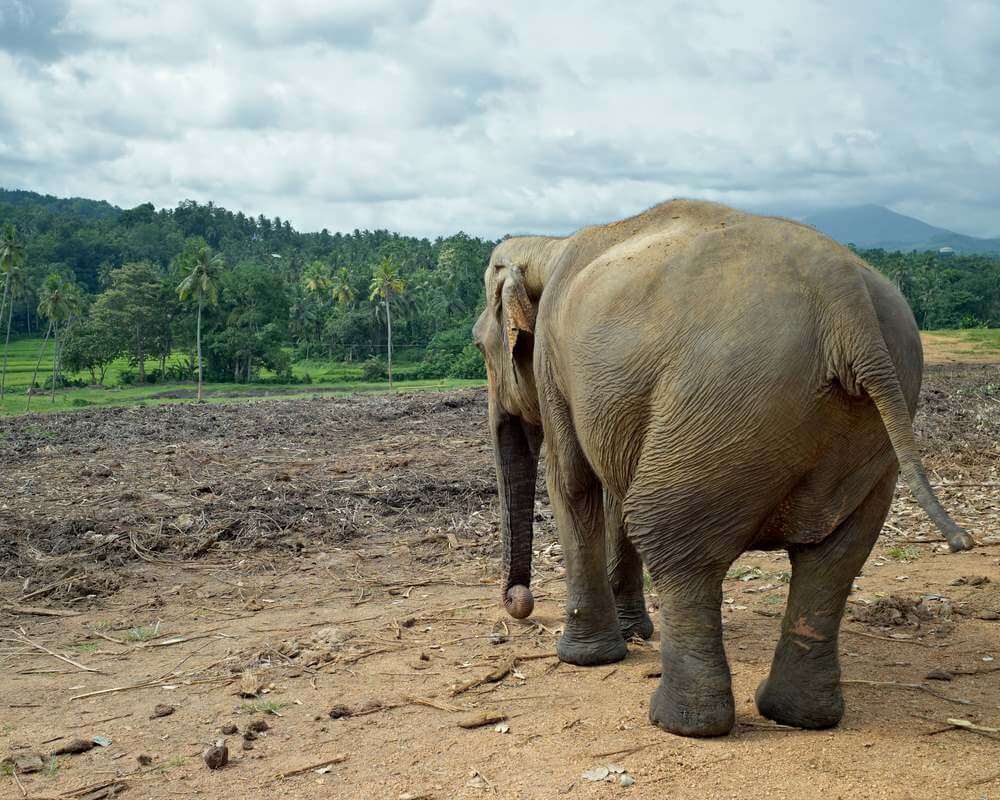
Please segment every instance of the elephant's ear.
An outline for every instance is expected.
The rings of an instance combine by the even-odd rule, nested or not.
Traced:
[[[513,358],[519,335],[523,333],[533,334],[537,309],[530,299],[524,284],[524,275],[519,266],[508,266],[501,293],[501,300],[502,312],[507,333],[508,347]]]

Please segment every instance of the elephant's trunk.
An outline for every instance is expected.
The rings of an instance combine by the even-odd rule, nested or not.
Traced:
[[[515,618],[523,619],[532,613],[534,602],[529,588],[531,568],[535,490],[539,447],[541,439],[540,430],[513,416],[499,414],[493,428],[499,494],[501,503],[500,516],[503,573],[502,586],[502,603],[507,612]]]

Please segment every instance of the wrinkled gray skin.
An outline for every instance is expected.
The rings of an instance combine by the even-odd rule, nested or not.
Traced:
[[[517,618],[531,614],[530,567],[535,477],[541,441],[546,443],[547,482],[566,566],[567,616],[557,652],[562,660],[583,666],[615,662],[626,656],[625,636],[653,633],[643,594],[642,563],[648,567],[661,600],[662,680],[650,702],[653,722],[679,735],[724,735],[734,723],[734,703],[721,632],[722,580],[733,561],[746,550],[787,549],[793,567],[788,604],[770,675],[756,693],[760,713],[780,723],[809,728],[834,726],[844,713],[837,649],[838,628],[850,587],[881,530],[899,472],[955,550],[972,547],[972,540],[940,507],[927,482],[914,447],[911,424],[921,380],[922,349],[911,311],[896,289],[847,250],[807,226],[700,202],[674,200],[625,221],[589,228],[566,238],[522,237],[503,241],[493,252],[485,277],[487,307],[473,329],[489,375],[489,423],[494,443],[501,505],[505,607]]]

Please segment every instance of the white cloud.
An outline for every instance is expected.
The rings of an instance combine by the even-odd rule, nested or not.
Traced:
[[[127,207],[147,200],[169,206],[186,197],[291,220],[299,229],[379,227],[430,235],[461,230],[492,235],[513,231],[565,232],[580,225],[619,217],[674,195],[698,196],[793,214],[831,205],[876,202],[970,234],[1000,235],[1000,96],[994,76],[1000,66],[1000,8],[993,2],[899,4],[891,1],[637,2],[616,9],[595,1],[555,5],[520,1],[491,8],[472,1],[278,0],[154,3],[135,0],[0,1],[0,185],[103,198]]]

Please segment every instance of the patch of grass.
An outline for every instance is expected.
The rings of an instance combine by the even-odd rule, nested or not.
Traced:
[[[151,626],[139,626],[128,629],[122,635],[123,640],[127,642],[145,642],[155,638],[159,635],[159,622],[155,625]]]
[[[43,774],[47,777],[52,778],[56,777],[61,766],[61,761],[58,757],[52,756],[47,761],[44,766]]]
[[[917,548],[910,546],[901,546],[897,545],[887,549],[885,555],[887,557],[902,563],[908,563],[917,559],[920,557],[920,552]]]
[[[748,581],[760,578],[763,573],[758,567],[748,566],[733,566],[726,572],[726,579],[737,579],[743,581]]]
[[[0,763],[0,776],[5,777],[9,777],[13,776],[14,772],[14,768],[13,763],[9,762]]]
[[[287,707],[288,703],[281,703],[269,700],[264,700],[241,704],[240,711],[246,714],[270,714],[277,715],[283,708]]]
[[[165,772],[172,769],[186,765],[187,758],[183,756],[174,756],[156,767],[157,770],[161,772]]]
[[[73,645],[72,649],[80,653],[93,653],[99,649],[99,645],[95,642],[81,642]]]
[[[316,396],[341,396],[357,392],[388,392],[388,382],[361,382],[361,362],[348,363],[312,359],[293,364],[292,374],[299,379],[308,373],[313,382],[308,384],[253,383],[249,384],[205,383],[206,401],[210,403],[244,402],[248,400],[281,399]],[[194,386],[194,382],[145,384],[123,387],[118,384],[121,370],[134,370],[123,358],[111,365],[106,375],[104,386],[91,386],[56,390],[54,403],[48,395],[36,394],[31,401],[31,413],[47,413],[99,406],[122,406],[193,403]],[[27,402],[26,392],[42,342],[41,336],[11,341],[6,385],[9,391],[0,404],[0,416],[24,413]],[[395,362],[393,391],[450,390],[484,385],[485,381],[457,379],[419,380],[412,379],[419,362]],[[51,368],[51,342],[46,348],[36,380],[41,385],[49,375]],[[89,380],[89,373],[66,373],[67,378]],[[147,361],[147,372],[159,368],[158,361]],[[161,396],[177,392],[193,396],[180,398]],[[183,360],[186,355],[177,353],[170,360]],[[274,379],[273,374],[264,371],[261,377]]]
[[[782,603],[784,599],[780,594],[771,594],[764,597],[765,604],[772,605],[777,605]]]

